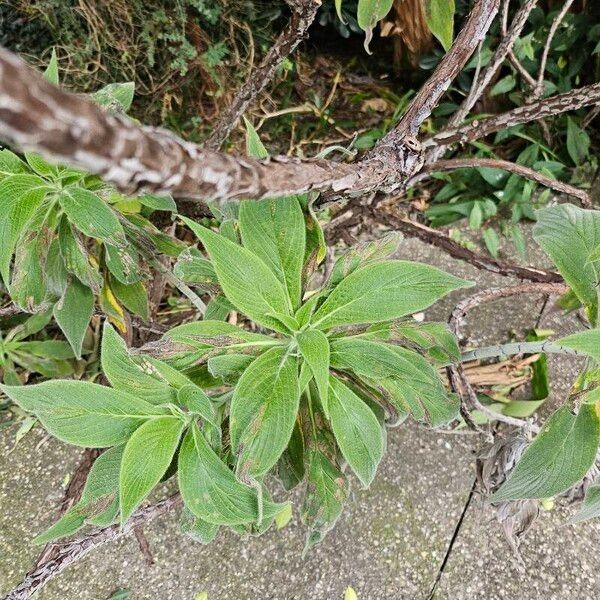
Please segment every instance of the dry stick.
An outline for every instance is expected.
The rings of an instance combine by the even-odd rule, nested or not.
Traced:
[[[508,0],[505,0],[502,18],[503,37],[486,68],[480,77],[474,77],[472,87],[469,93],[455,113],[451,116],[445,129],[451,128],[460,125],[476,103],[481,97],[492,81],[509,53],[511,52],[515,42],[520,35],[530,13],[536,5],[538,0],[527,0],[518,10],[509,29],[505,30],[505,25],[507,16]],[[436,147],[429,152],[426,158],[427,163],[436,161],[445,151],[445,147]]]
[[[526,0],[517,12],[510,27],[506,32],[483,73],[476,83],[475,92],[471,92],[463,102],[457,111],[452,116],[449,120],[448,126],[452,127],[460,124],[476,103],[490,84],[498,71],[505,60],[508,53],[513,47],[515,42],[519,37],[528,18],[531,12],[536,5],[538,0]]]
[[[564,294],[568,288],[565,284],[549,283],[527,283],[503,288],[491,288],[473,295],[463,300],[454,308],[448,321],[451,332],[459,339],[460,335],[460,325],[468,312],[479,305],[502,298],[523,294]],[[497,413],[488,408],[480,402],[475,391],[467,379],[462,364],[447,366],[448,376],[452,389],[460,395],[462,405],[469,403],[475,409],[480,411],[491,419],[502,422],[512,426],[521,427],[531,427],[530,422]]]
[[[233,101],[226,111],[220,115],[219,120],[205,144],[206,149],[218,150],[226,139],[250,104],[272,79],[278,68],[286,57],[292,53],[306,34],[315,17],[321,2],[320,0],[297,0],[294,2],[288,1],[293,11],[291,19],[256,70],[250,74],[246,81],[237,92]]]
[[[151,506],[138,510],[122,528],[119,524],[93,530],[87,535],[70,542],[58,544],[56,556],[51,560],[40,565],[27,574],[23,582],[8,593],[4,600],[26,600],[45,585],[49,580],[57,575],[70,565],[85,556],[91,551],[99,546],[119,539],[126,535],[140,525],[148,523],[156,517],[177,507],[182,503],[179,494],[174,494],[168,498]]]
[[[579,199],[583,205],[589,208],[593,206],[588,193],[579,188],[551,178],[540,173],[532,169],[506,160],[487,158],[473,158],[441,160],[425,166],[421,173],[425,174],[440,171],[445,171],[466,168],[470,168],[485,167],[499,169],[511,172],[531,180],[562,193],[573,196]]]
[[[563,281],[559,273],[527,266],[516,265],[507,261],[502,261],[468,249],[462,246],[440,231],[431,228],[400,215],[387,212],[383,215],[379,215],[379,220],[388,224],[405,234],[442,249],[452,257],[469,263],[477,268],[489,271],[504,276],[510,276],[537,283],[559,283]]]
[[[381,140],[379,146],[385,146],[396,145],[407,136],[415,136],[418,132],[420,126],[429,116],[441,98],[484,38],[498,10],[500,0],[476,0],[475,5],[470,13],[464,26],[455,39],[451,48],[442,59],[431,76],[421,88],[394,129]],[[372,153],[377,154],[377,146]]]
[[[552,42],[562,21],[573,3],[573,0],[566,0],[562,8],[553,21],[545,44],[540,63],[539,73],[533,91],[533,98],[539,98],[542,96],[544,89],[544,78],[547,61],[551,47]]]
[[[458,143],[465,143],[479,139],[503,129],[517,125],[523,124],[560,114],[567,111],[576,110],[589,105],[600,103],[600,83],[595,83],[569,92],[554,96],[522,106],[502,114],[479,120],[475,120],[467,124],[445,130],[438,133],[424,141],[424,147],[441,146],[447,146]]]

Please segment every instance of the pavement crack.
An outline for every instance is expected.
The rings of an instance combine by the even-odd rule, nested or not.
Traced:
[[[451,539],[449,543],[445,554],[435,579],[426,600],[433,600],[434,596],[451,554],[456,540],[457,539],[463,523],[464,519],[474,497],[476,486],[476,479],[474,479],[469,494],[459,518],[457,522]]]

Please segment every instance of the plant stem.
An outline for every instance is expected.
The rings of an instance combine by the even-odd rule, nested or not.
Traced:
[[[475,349],[461,354],[460,363],[497,357],[505,357],[516,354],[535,354],[541,352],[582,356],[582,354],[576,350],[559,345],[547,340],[548,341],[517,342],[491,346]]]

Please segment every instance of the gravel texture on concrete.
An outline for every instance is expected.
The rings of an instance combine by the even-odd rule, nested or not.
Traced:
[[[600,580],[595,563],[600,541],[600,522],[573,526],[564,524],[572,509],[559,508],[543,514],[521,546],[527,571],[519,571],[490,508],[476,496],[469,501],[474,479],[473,456],[480,439],[472,435],[445,435],[408,424],[388,431],[388,452],[370,489],[355,491],[335,530],[303,559],[304,531],[298,517],[298,500],[294,505],[294,518],[284,529],[245,541],[223,532],[210,547],[191,542],[179,534],[175,514],[160,518],[145,529],[155,562],[148,566],[133,536],[99,549],[61,574],[37,595],[41,600],[106,599],[118,588],[130,590],[132,599],[193,600],[199,592],[207,592],[210,600],[328,600],[341,599],[346,586],[353,586],[360,600],[401,599],[533,599],[600,598]],[[18,583],[39,552],[29,541],[53,521],[57,506],[80,451],[47,438],[41,429],[34,430],[11,452],[15,429],[2,429],[0,445],[0,595]],[[539,296],[497,301],[472,312],[464,329],[472,346],[501,343],[513,336],[521,336],[538,321],[543,304]],[[399,257],[427,262],[477,282],[476,288],[455,293],[427,313],[427,318],[445,320],[459,298],[482,288],[508,285],[517,281],[474,269],[416,241],[407,239],[400,247]],[[552,357],[550,361],[553,390],[544,412],[549,412],[565,395],[578,368],[571,359]],[[540,325],[565,334],[580,328],[576,320],[546,306]],[[530,260],[548,266],[537,253]]]

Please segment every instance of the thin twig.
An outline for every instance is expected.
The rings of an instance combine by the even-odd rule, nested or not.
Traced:
[[[439,171],[445,171],[466,168],[486,167],[508,171],[534,181],[549,188],[568,195],[578,198],[585,207],[592,208],[592,202],[587,192],[579,188],[546,176],[539,172],[525,166],[501,159],[472,157],[459,159],[441,160],[425,166],[423,170],[419,175]]]
[[[383,214],[374,213],[373,216],[405,234],[419,239],[443,250],[454,258],[470,263],[477,268],[489,271],[504,276],[510,276],[537,283],[559,283],[563,281],[559,273],[527,266],[521,266],[472,251],[460,245],[444,233],[412,220],[394,211],[388,211]],[[383,204],[378,206],[383,209]]]
[[[546,340],[544,341],[520,342],[510,343],[479,348],[463,353],[460,359],[462,363],[478,360],[482,360],[490,358],[503,358],[518,354],[535,354],[543,352],[547,353],[562,354],[578,356],[584,356],[578,351]]]
[[[441,131],[423,142],[425,148],[439,145],[446,146],[458,143],[465,143],[479,139],[506,128],[535,121],[595,104],[600,103],[600,82],[583,87],[574,89],[568,92],[543,99],[514,109],[508,112],[482,119],[473,121],[467,124]]]
[[[548,58],[552,43],[554,38],[561,23],[565,17],[574,0],[565,0],[564,5],[553,21],[548,34],[540,62],[540,66],[536,84],[533,91],[533,98],[537,99],[542,96],[544,88],[544,77]]]
[[[292,8],[292,16],[288,24],[271,47],[261,63],[238,90],[232,103],[221,115],[211,134],[205,144],[206,149],[218,150],[228,136],[250,104],[272,79],[278,68],[287,56],[292,53],[305,36],[316,15],[321,2],[320,0],[291,0],[287,2]]]
[[[383,138],[378,146],[396,145],[407,136],[415,136],[418,132],[420,126],[430,115],[442,96],[484,38],[499,8],[500,0],[476,0],[475,5],[468,16],[465,24],[460,32],[456,37],[452,46],[439,63],[431,76],[420,89],[411,102],[406,111],[394,129]],[[372,154],[378,152],[376,147]]]

